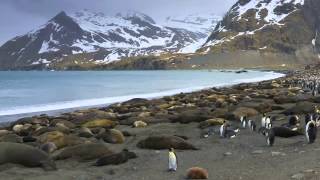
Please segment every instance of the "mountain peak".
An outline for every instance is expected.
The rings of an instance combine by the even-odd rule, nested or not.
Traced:
[[[151,24],[156,24],[156,22],[149,16],[143,13],[136,11],[129,11],[125,13],[117,13],[116,16],[119,17],[126,19],[135,19],[137,18],[143,21],[145,21]]]
[[[49,21],[57,21],[58,19],[58,21],[67,17],[68,17],[67,13],[64,11],[62,11],[60,12]]]

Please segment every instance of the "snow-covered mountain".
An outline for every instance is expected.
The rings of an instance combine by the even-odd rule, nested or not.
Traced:
[[[198,52],[202,54],[206,54],[207,58],[219,65],[219,60],[224,64],[241,66],[242,65],[250,65],[254,67],[260,67],[268,65],[272,66],[315,63],[319,61],[318,55],[320,51],[320,39],[317,35],[320,29],[320,0],[238,0],[230,9],[221,21],[217,25],[203,46]]]
[[[192,43],[190,43],[179,51],[181,53],[193,53],[197,51],[206,41],[210,34],[214,29],[218,22],[221,21],[222,17],[216,15],[211,13],[197,13],[195,14],[191,14],[187,16],[181,16],[167,17],[165,22],[163,24],[164,26],[169,27],[184,29],[194,32],[197,32],[202,34],[206,34],[207,35],[197,41]]]
[[[317,22],[319,21],[319,11],[315,10],[316,8],[320,6],[320,1],[314,0],[239,0],[229,11],[222,21],[218,24],[213,32],[204,45],[204,47],[211,47],[216,50],[219,48],[227,49],[227,47],[246,50],[250,49],[254,50],[275,51],[285,51],[293,53],[303,45],[307,45],[311,46],[319,29]]]
[[[4,44],[0,49],[0,69],[13,69],[29,67],[52,68],[56,66],[77,65],[105,64],[128,57],[150,55],[157,55],[163,53],[175,53],[180,52],[184,48],[197,43],[209,35],[202,29],[209,23],[203,24],[193,24],[194,29],[175,26],[173,27],[168,24],[164,25],[159,25],[150,17],[144,14],[136,12],[132,12],[124,14],[118,14],[115,16],[107,16],[102,13],[96,13],[85,10],[80,12],[69,14],[62,12],[57,15],[41,27],[30,32],[22,36],[17,37]],[[192,52],[194,49],[185,50],[182,52]],[[207,28],[210,29],[214,24]]]
[[[164,25],[168,27],[181,28],[191,31],[203,33],[207,33],[208,34],[212,32],[219,21],[221,21],[222,17],[211,13],[195,13],[197,14],[192,14],[185,16],[171,16],[167,17],[165,23],[164,21]]]

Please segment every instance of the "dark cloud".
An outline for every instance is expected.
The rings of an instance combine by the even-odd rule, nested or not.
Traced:
[[[103,12],[111,15],[120,12],[124,12],[128,10],[133,10],[142,12],[147,14],[159,21],[168,16],[183,15],[202,12],[211,12],[220,15],[224,14],[231,5],[235,3],[236,0],[1,0],[0,5],[0,22],[1,26],[0,33],[0,44],[9,39],[17,35],[26,33],[26,32],[35,28],[45,23],[49,19],[61,11],[72,12],[86,9]]]

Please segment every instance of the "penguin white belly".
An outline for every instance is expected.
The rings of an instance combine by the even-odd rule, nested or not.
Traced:
[[[220,137],[224,137],[224,125],[221,125],[220,128]]]
[[[266,118],[264,116],[261,121],[261,127],[265,127],[266,123]]]
[[[177,169],[177,159],[174,153],[172,152],[170,152],[169,155],[169,170],[173,170],[176,171]]]

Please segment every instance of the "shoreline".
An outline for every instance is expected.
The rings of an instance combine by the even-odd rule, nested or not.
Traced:
[[[105,103],[106,99],[115,99],[111,97],[94,99],[80,100],[76,100],[68,102],[62,102],[59,104],[68,104],[77,102],[81,102],[83,105],[75,106],[76,107],[71,106],[66,108],[56,108],[44,110],[42,111],[36,110],[15,114],[14,113],[10,114],[0,115],[0,126],[6,125],[15,121],[22,118],[42,115],[45,114],[51,116],[58,116],[64,113],[68,113],[80,110],[88,110],[94,108],[105,108],[113,104],[121,103],[137,98],[141,98],[151,100],[156,99],[160,99],[167,96],[173,96],[182,93],[193,93],[213,88],[230,88],[233,86],[244,83],[252,83],[266,81],[284,77],[288,74],[288,71],[265,70],[243,69],[241,70],[253,71],[273,73],[273,77],[267,77],[261,78],[257,77],[253,78],[240,80],[236,82],[226,84],[216,85],[215,86],[211,85],[199,87],[193,87],[181,89],[174,89],[166,91],[152,93],[140,94],[124,96],[114,97],[117,99],[124,99],[122,100],[111,100],[111,102]],[[225,71],[231,73],[235,73],[241,69],[236,70],[232,69],[218,70],[218,69],[214,71],[218,71],[220,72]],[[90,101],[96,101],[90,105],[85,105],[84,106],[84,102],[88,102],[85,104],[90,104]],[[53,105],[47,104],[46,106],[57,106],[53,104]],[[97,101],[101,103],[96,104]],[[241,73],[247,73],[246,71]]]
[[[95,163],[96,158],[86,161],[82,161],[75,157],[62,160],[55,160],[58,171],[45,171],[41,168],[29,168],[17,165],[0,165],[3,178],[8,179],[22,178],[28,180],[54,180],[58,178],[71,180],[84,179],[100,179],[137,180],[146,179],[159,180],[168,179],[177,180],[186,179],[186,169],[197,166],[207,169],[209,173],[209,179],[241,179],[252,180],[256,179],[267,180],[298,179],[295,177],[302,177],[306,179],[315,179],[319,177],[320,170],[319,163],[314,159],[320,151],[320,140],[312,144],[308,144],[304,135],[300,135],[288,138],[276,137],[275,144],[271,147],[267,146],[265,137],[257,132],[242,128],[235,138],[221,138],[218,133],[220,126],[205,126],[208,119],[225,119],[232,128],[240,128],[240,116],[246,115],[257,124],[259,130],[262,112],[274,117],[274,127],[280,126],[288,122],[288,117],[286,113],[293,112],[299,115],[302,128],[304,127],[304,113],[312,112],[314,105],[320,102],[320,96],[313,97],[310,92],[304,91],[298,87],[291,87],[292,81],[304,77],[309,77],[319,71],[298,71],[294,73],[288,73],[285,77],[253,83],[242,83],[228,87],[212,88],[190,93],[183,93],[151,100],[141,99],[133,99],[129,101],[104,107],[74,111],[69,113],[64,113],[57,117],[45,116],[37,116],[21,119],[12,123],[12,125],[21,125],[29,127],[21,133],[14,132],[11,125],[0,129],[10,131],[10,138],[22,138],[27,131],[38,140],[32,143],[19,142],[36,148],[43,143],[42,139],[52,132],[64,134],[60,138],[71,136],[81,141],[80,145],[97,143],[104,144],[113,151],[120,152],[124,149],[136,153],[137,158],[129,160],[125,163],[117,165],[110,165],[98,167],[91,165]],[[152,149],[138,147],[139,143],[149,137],[155,136],[183,137],[185,141],[195,146],[198,150],[177,149],[176,152],[179,160],[178,169],[175,173],[167,173],[168,159],[168,149]],[[119,123],[114,128],[124,134],[124,142],[117,144],[98,138],[100,131],[108,128],[98,125],[89,129],[93,135],[89,137],[80,136],[81,129],[89,122],[91,123],[97,120],[108,120]],[[50,157],[54,157],[69,148],[77,146],[63,143],[56,151],[50,153]],[[147,122],[147,127],[137,128],[131,126],[137,121]],[[213,134],[206,138],[202,136],[212,130]],[[90,149],[86,153],[94,154],[96,150]],[[13,140],[5,137],[5,141]],[[0,134],[0,140],[4,138]]]

